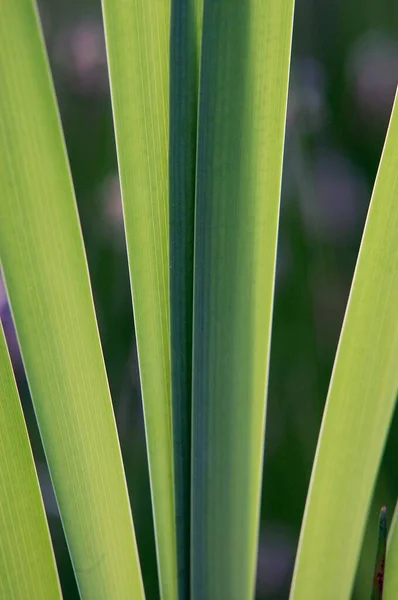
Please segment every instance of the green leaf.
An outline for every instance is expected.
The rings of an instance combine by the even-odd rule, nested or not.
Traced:
[[[93,304],[92,296],[71,178],[46,56],[34,6],[30,0],[2,0],[0,26],[0,214],[0,255],[4,277],[41,435],[79,588],[82,598],[143,598],[143,590],[130,509],[117,434]]]
[[[31,449],[2,327],[0,323],[0,518],[0,598],[31,599],[60,598],[61,594],[50,537]]]
[[[397,502],[389,531],[388,539],[386,563],[384,580],[383,595],[383,600],[395,600],[398,596],[398,502]]]
[[[170,316],[173,436],[178,560],[179,599],[189,598],[190,521],[191,441],[192,337],[194,226],[197,113],[202,6],[202,0],[171,0],[170,62],[170,120],[169,143],[169,192],[170,196],[169,217],[170,251]]]
[[[291,593],[290,600],[346,599],[350,595],[372,492],[395,403],[398,386],[398,243],[398,177],[398,103],[396,99],[369,210],[334,366],[306,504]]]
[[[191,591],[193,600],[224,598],[250,599],[254,595],[263,453],[266,389],[267,385],[282,163],[293,14],[293,0],[218,0],[204,0],[200,85],[195,236],[193,360]]]
[[[173,452],[172,447],[169,308],[168,183],[169,30],[170,10],[169,0],[103,0],[103,7],[113,110],[129,263],[144,413],[161,594],[164,599],[177,598],[176,540],[174,518]]]

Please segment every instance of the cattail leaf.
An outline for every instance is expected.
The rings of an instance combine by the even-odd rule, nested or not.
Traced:
[[[396,98],[375,183],[338,347],[316,453],[303,521],[294,574],[290,600],[346,599],[350,596],[374,484],[395,404],[398,385],[398,201],[398,102]]]
[[[195,223],[193,360],[191,570],[191,596],[194,600],[226,598],[244,600],[254,596],[263,454],[265,410],[274,283],[275,263],[293,12],[293,0],[217,0],[204,0],[201,58]]]

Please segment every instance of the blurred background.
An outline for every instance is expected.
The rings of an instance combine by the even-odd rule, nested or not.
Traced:
[[[272,347],[256,598],[267,600],[287,599],[306,495],[332,365],[373,184],[398,78],[398,3],[394,0],[296,0],[292,64],[289,97]],[[100,0],[40,0],[39,5],[68,149],[86,247],[98,319],[120,437],[148,600],[158,599],[154,542],[144,433],[133,322],[101,14]],[[4,290],[0,280],[0,309],[14,364],[48,514],[65,600],[79,598],[46,466]],[[354,591],[356,600],[369,599],[374,559],[378,511],[386,503],[391,517],[398,491],[398,414],[393,421],[372,504]]]

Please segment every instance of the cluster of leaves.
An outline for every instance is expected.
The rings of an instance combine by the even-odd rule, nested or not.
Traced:
[[[268,372],[285,122],[293,15],[293,0],[202,0],[173,0],[161,3],[150,0],[102,0],[142,391],[161,596],[166,599],[252,598],[254,593]],[[1,0],[0,41],[0,210],[0,249],[1,265],[42,440],[81,597],[100,598],[143,598],[144,593],[137,547],[71,177],[51,78],[36,9],[31,0]],[[398,203],[398,105],[396,101],[369,210],[331,381],[310,485],[290,599],[349,598],[374,482],[396,399],[398,342],[397,294],[398,286]],[[3,597],[55,598],[61,594],[37,479],[4,337],[0,338],[0,420],[2,433],[0,449],[0,590]],[[398,559],[396,526],[392,526],[383,597],[393,598],[398,585],[393,566]]]

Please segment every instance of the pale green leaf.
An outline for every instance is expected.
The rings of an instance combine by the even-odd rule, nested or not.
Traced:
[[[398,386],[398,204],[398,103],[396,99],[370,205],[330,384],[311,480],[303,522],[290,599],[295,600],[343,600],[349,598],[354,577],[372,492],[395,403]]]
[[[0,504],[0,597],[4,598],[40,600],[44,598],[51,600],[61,597],[60,589],[50,537],[32,454],[16,385],[2,327],[0,322]]]
[[[114,120],[132,293],[145,423],[161,596],[165,599],[177,598],[176,541],[174,519],[173,451],[172,446],[169,317],[168,179],[169,34],[170,0],[103,0],[103,8]]]
[[[0,259],[41,435],[78,584],[82,598],[143,598],[143,590],[131,515],[112,406],[95,316],[87,266],[69,169],[46,56],[34,6],[31,0],[0,0],[0,213]]]

